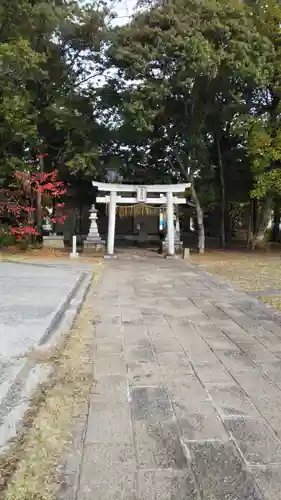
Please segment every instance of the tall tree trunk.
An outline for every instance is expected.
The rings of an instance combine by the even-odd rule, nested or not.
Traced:
[[[42,221],[43,217],[42,210],[42,195],[38,190],[37,192],[37,218],[36,223],[37,227],[37,231],[41,236],[42,230]],[[40,172],[43,173],[44,171],[44,162],[43,157],[40,157]]]
[[[225,196],[225,185],[224,174],[221,150],[219,138],[217,137],[216,141],[217,141],[218,162],[219,166],[220,180],[220,192],[221,196],[220,205],[220,242],[221,248],[225,248],[226,239],[225,230],[225,213],[226,209]]]
[[[251,243],[251,249],[255,249],[258,244],[264,245],[267,243],[265,237],[265,231],[266,231],[270,215],[270,212],[272,204],[272,199],[268,197],[268,198],[265,199],[261,209],[260,217],[259,218],[259,222],[255,231],[254,232],[253,237]]]
[[[225,231],[226,235],[226,241],[227,243],[231,243],[232,239],[233,229],[233,218],[231,209],[232,207],[226,203],[226,227]]]
[[[255,235],[257,234],[258,228],[258,203],[256,198],[250,200],[249,215],[248,231],[247,242],[247,248],[253,248],[253,242],[256,237]]]
[[[196,214],[197,218],[198,234],[198,250],[199,254],[203,254],[205,250],[205,237],[204,222],[203,211],[198,197],[197,194],[193,177],[192,176],[190,180],[191,184],[191,191],[193,200],[195,204]]]
[[[253,199],[250,199],[249,209],[248,222],[247,241],[247,248],[250,248],[253,237]]]
[[[275,202],[274,211],[274,220],[272,234],[272,241],[277,242],[279,239],[279,234],[280,216],[280,204],[279,200]]]
[[[257,231],[258,225],[258,201],[255,197],[253,200],[253,233],[254,235]]]

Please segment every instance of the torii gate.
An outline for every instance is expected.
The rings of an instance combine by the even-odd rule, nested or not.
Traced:
[[[167,208],[167,225],[168,247],[168,255],[174,256],[175,252],[174,229],[174,205],[186,204],[186,199],[174,195],[174,193],[183,193],[190,187],[190,183],[166,185],[143,185],[139,186],[126,184],[102,183],[93,181],[92,184],[101,192],[108,192],[111,194],[97,197],[96,202],[109,204],[108,238],[107,243],[107,252],[108,256],[112,256],[114,252],[116,213],[116,208],[117,204],[126,204],[147,203],[157,205],[162,205],[166,204]],[[136,196],[123,196],[117,193],[136,193]],[[159,194],[159,197],[147,197],[148,193]]]

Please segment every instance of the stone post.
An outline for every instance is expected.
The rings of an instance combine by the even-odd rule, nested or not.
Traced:
[[[93,204],[90,210],[90,227],[89,232],[87,238],[84,243],[84,251],[91,252],[96,252],[102,250],[104,250],[105,245],[103,240],[101,238],[98,230],[97,219],[98,212],[94,204]]]

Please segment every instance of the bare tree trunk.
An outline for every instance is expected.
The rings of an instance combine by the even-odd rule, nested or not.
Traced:
[[[198,235],[198,253],[203,254],[205,250],[205,235],[204,222],[203,211],[201,207],[200,201],[197,195],[193,176],[186,167],[185,168],[181,161],[177,157],[178,164],[180,165],[182,172],[186,179],[190,182],[191,186],[191,192],[192,196],[195,206],[197,219]]]
[[[258,208],[258,200],[254,198],[255,199],[251,199],[250,203],[250,207],[249,224],[248,229],[247,248],[251,248],[252,250],[255,246],[255,243],[261,222],[262,222],[263,213],[263,209],[262,208],[262,212],[259,217]]]
[[[272,202],[271,198],[266,198],[261,209],[260,217],[259,218],[259,222],[255,231],[254,232],[253,237],[251,243],[251,249],[255,249],[258,243],[262,245],[263,246],[267,243],[265,237],[265,231],[266,231],[270,215],[270,211],[272,203]]]
[[[272,233],[272,241],[276,242],[279,240],[279,236],[280,214],[280,203],[278,199],[276,202],[275,200],[274,213],[274,221]]]
[[[198,234],[198,250],[199,254],[203,254],[205,250],[205,238],[204,221],[203,212],[196,190],[193,177],[191,175],[190,183],[191,181],[191,191],[193,200],[194,200],[197,218]]]
[[[226,208],[226,228],[225,232],[226,236],[226,243],[231,243],[233,234],[233,218],[231,210],[231,205]],[[227,202],[226,205],[227,207]]]
[[[38,233],[41,234],[42,230],[42,221],[43,217],[42,208],[42,195],[38,190],[37,192],[37,218],[36,222],[37,228]],[[44,162],[43,157],[40,157],[40,171],[41,173],[44,172]]]
[[[219,139],[217,136],[217,145],[218,159],[220,178],[220,189],[221,193],[220,208],[221,215],[220,220],[220,242],[221,248],[225,248],[226,239],[225,230],[225,214],[226,210],[225,197],[225,184],[223,166]]]
[[[251,242],[253,238],[253,201],[255,200],[251,199],[250,201],[249,208],[248,226],[247,237],[247,248],[250,248],[251,246]]]

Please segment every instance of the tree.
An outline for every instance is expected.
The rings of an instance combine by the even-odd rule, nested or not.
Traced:
[[[279,233],[280,210],[281,178],[280,164],[281,156],[280,101],[281,98],[280,75],[281,38],[280,33],[281,11],[280,3],[273,0],[268,1],[250,2],[254,21],[261,35],[271,41],[272,49],[267,77],[262,88],[255,89],[251,116],[246,120],[247,148],[254,179],[254,184],[251,195],[256,200],[255,207],[258,207],[258,217],[249,244],[254,248],[257,242],[265,240],[265,233],[273,206],[275,206],[275,233]]]
[[[8,189],[2,189],[0,192],[0,214],[9,220],[9,227],[8,234],[15,236],[16,240],[29,242],[31,238],[41,234],[41,227],[38,227],[36,213],[38,209],[37,202],[39,194],[44,206],[55,204],[56,208],[63,207],[62,199],[66,191],[65,185],[63,181],[58,180],[56,169],[49,173],[39,172],[32,164],[23,171],[16,171],[14,175],[14,180]],[[65,219],[64,215],[56,217],[53,213],[52,220],[53,223],[58,222],[63,223]]]
[[[89,98],[83,85],[99,72],[98,62],[100,47],[103,42],[104,19],[107,12],[102,5],[97,3],[91,6],[81,6],[79,2],[63,0],[52,0],[48,2],[41,0],[3,0],[0,7],[0,16],[2,27],[0,34],[0,72],[1,76],[0,89],[1,106],[0,111],[0,169],[4,178],[23,165],[22,159],[27,154],[32,157],[36,156],[38,149],[49,154],[44,167],[50,170],[54,162],[60,169],[67,162],[75,162],[78,157],[86,163],[89,158],[93,159],[97,153],[100,138],[99,129],[94,116],[94,104]]]
[[[225,181],[224,148],[222,142],[236,114],[250,107],[249,88],[262,84],[266,76],[271,49],[271,42],[260,34],[247,6],[234,0],[220,1],[177,0],[169,4],[155,3],[134,17],[131,23],[113,31],[110,44],[106,54],[107,66],[114,69],[106,87],[102,91],[103,102],[111,108],[117,118],[111,127],[115,132],[118,127],[120,144],[124,147],[125,130],[130,131],[128,145],[131,157],[134,149],[139,156],[141,151],[156,164],[160,162],[163,177],[168,171],[170,179],[188,179],[191,183],[192,195],[196,208],[200,236],[199,251],[203,251],[204,244],[201,199],[196,187],[202,182],[210,164],[210,151],[216,143],[217,154],[216,161],[220,174],[219,179],[221,188],[222,212],[223,221],[225,214],[224,186]],[[165,149],[156,153],[155,142],[160,141]]]

